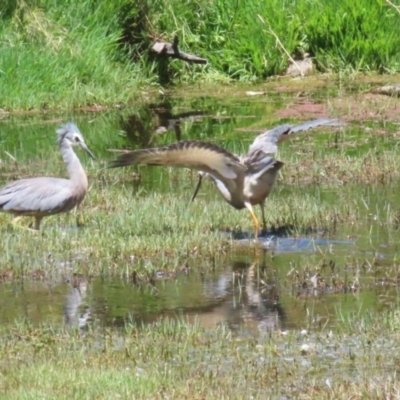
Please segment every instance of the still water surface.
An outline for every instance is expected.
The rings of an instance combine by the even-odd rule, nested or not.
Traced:
[[[83,328],[88,324],[106,327],[122,327],[126,323],[149,323],[165,317],[186,319],[198,322],[207,328],[226,323],[235,331],[268,331],[272,329],[308,328],[326,326],[332,329],[340,314],[345,316],[352,313],[360,313],[369,309],[383,309],[395,301],[398,290],[397,285],[393,285],[384,272],[372,272],[349,265],[335,266],[340,276],[347,276],[344,286],[336,290],[331,286],[325,289],[315,288],[312,284],[304,287],[290,273],[295,265],[305,257],[303,251],[312,252],[311,248],[299,249],[296,255],[293,243],[289,253],[277,251],[273,260],[265,254],[251,264],[247,258],[238,256],[216,263],[213,273],[200,273],[201,268],[184,268],[173,278],[165,279],[161,277],[154,285],[146,284],[138,285],[129,280],[94,278],[75,278],[70,282],[49,282],[19,281],[0,284],[0,324],[9,324],[19,319],[36,323],[66,324]],[[331,243],[338,253],[343,252],[343,260],[348,251],[356,252],[355,245],[342,243],[336,245]],[[380,256],[383,261],[386,255],[384,250]],[[315,247],[323,250],[324,244]],[[327,276],[335,275],[328,271]],[[354,289],[356,283],[361,287]],[[337,263],[342,257],[336,257]],[[333,266],[327,265],[328,270]]]

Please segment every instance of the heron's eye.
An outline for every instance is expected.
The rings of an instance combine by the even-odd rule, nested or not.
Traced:
[[[75,139],[75,143],[76,141],[77,143],[81,141],[80,140],[78,136],[77,136],[73,139]]]

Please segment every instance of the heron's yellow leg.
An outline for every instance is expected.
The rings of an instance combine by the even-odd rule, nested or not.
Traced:
[[[263,201],[260,205],[262,213],[262,220],[263,224],[262,235],[266,235],[267,231],[267,226],[265,216],[264,208],[265,202]]]
[[[21,218],[22,220],[22,216],[17,216],[13,218],[12,223],[12,224],[16,224]]]
[[[259,239],[258,238],[259,224],[259,222],[255,214],[251,204],[247,202],[244,202],[245,206],[249,211],[253,220],[255,228],[255,240]]]
[[[254,305],[259,305],[261,302],[261,297],[260,292],[258,288],[259,286],[258,282],[259,278],[258,274],[258,270],[259,252],[256,252],[256,258],[251,264],[247,271],[246,284],[246,290],[249,302],[249,304]]]
[[[18,221],[24,217],[22,216],[17,216],[13,218],[11,222],[12,226],[16,228],[32,231],[32,229],[28,227],[24,226],[20,224],[18,224]]]
[[[18,223],[18,221],[19,221],[24,217],[22,216],[17,216],[12,219],[11,224],[15,227],[23,229],[27,229],[28,231],[29,227],[26,227]]]
[[[84,226],[85,224],[85,220],[83,211],[81,211],[81,209],[80,204],[78,204],[73,211],[74,216],[76,221],[76,224],[78,228]]]
[[[76,223],[78,227],[84,226],[85,222],[84,216],[83,212],[81,212],[79,207],[76,207],[75,211]]]

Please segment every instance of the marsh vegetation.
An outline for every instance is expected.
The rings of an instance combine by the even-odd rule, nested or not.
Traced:
[[[247,87],[223,88],[209,96],[200,96],[195,91],[152,98],[149,103],[115,112],[11,116],[1,122],[1,183],[27,176],[65,176],[65,168],[56,146],[54,130],[63,120],[74,119],[97,158],[96,162],[79,153],[89,178],[90,190],[79,213],[48,217],[38,234],[10,225],[10,215],[0,214],[0,266],[2,311],[0,315],[2,340],[1,387],[5,398],[59,397],[186,398],[231,398],[295,396],[314,398],[383,397],[397,392],[398,386],[393,370],[396,364],[397,322],[399,193],[397,162],[399,157],[396,111],[399,99],[368,95],[368,80],[356,86],[330,84],[323,78],[259,86],[271,95],[246,96]],[[252,246],[252,222],[247,213],[233,210],[221,198],[211,183],[205,186],[194,203],[189,202],[198,174],[185,170],[149,167],[109,170],[104,168],[113,155],[108,149],[134,148],[168,144],[180,137],[208,140],[241,154],[259,132],[282,121],[315,118],[328,113],[349,122],[343,129],[325,128],[303,134],[282,145],[277,157],[286,163],[267,204],[270,250]]]
[[[400,269],[399,258],[399,98],[372,93],[375,86],[397,83],[400,63],[398,26],[400,10],[392,1],[309,0],[235,2],[201,0],[191,4],[177,0],[135,1],[11,0],[0,3],[0,186],[12,180],[36,176],[67,176],[55,140],[55,128],[69,120],[75,121],[97,158],[96,162],[78,153],[89,179],[89,191],[79,212],[45,218],[38,234],[11,224],[11,216],[0,212],[0,392],[3,399],[74,398],[212,399],[283,398],[325,399],[398,398],[399,323],[398,298]],[[247,213],[236,211],[226,204],[210,182],[204,185],[195,202],[189,203],[198,178],[194,171],[165,168],[105,169],[114,154],[109,149],[132,149],[166,145],[181,139],[201,139],[218,144],[235,153],[244,153],[256,135],[275,124],[335,116],[348,124],[340,129],[325,128],[305,133],[282,145],[276,158],[285,163],[265,208],[269,232],[256,246],[253,242],[253,224]],[[207,66],[182,65],[181,61],[160,62],[149,50],[154,39],[170,41],[175,34],[180,38],[180,48],[208,59]],[[295,58],[309,52],[320,76],[299,80],[280,79],[289,61],[285,51]],[[32,222],[27,218],[20,222],[25,229]]]

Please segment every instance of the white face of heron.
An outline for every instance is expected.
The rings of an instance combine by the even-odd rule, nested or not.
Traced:
[[[71,133],[66,136],[65,139],[69,141],[71,145],[76,146],[80,146],[85,143],[83,138],[82,135],[76,132],[72,133]]]
[[[79,132],[71,132],[67,133],[63,140],[68,142],[71,146],[79,146],[89,154],[91,158],[95,159],[94,155],[85,143],[84,139],[81,133]]]

